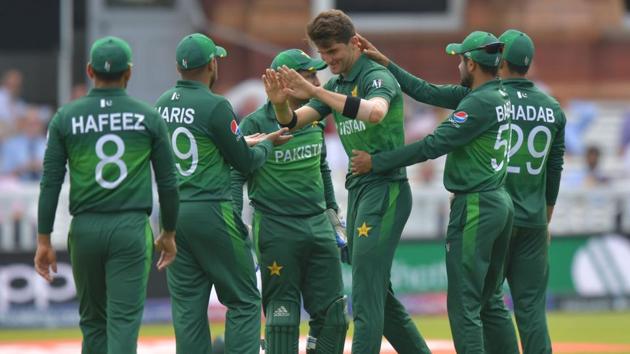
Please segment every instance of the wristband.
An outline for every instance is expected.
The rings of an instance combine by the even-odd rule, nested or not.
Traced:
[[[282,127],[285,127],[290,129],[294,128],[297,124],[297,114],[293,110],[291,121],[287,124],[280,123],[278,124]]]

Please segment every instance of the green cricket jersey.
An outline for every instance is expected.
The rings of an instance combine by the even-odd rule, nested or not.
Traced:
[[[219,201],[232,200],[230,181],[230,166],[243,173],[249,173],[263,164],[273,147],[272,142],[264,141],[250,149],[239,130],[235,115],[230,104],[224,97],[215,94],[201,82],[195,81],[179,80],[175,86],[164,93],[155,104],[161,117],[167,124],[170,135],[169,145],[173,150],[175,157],[175,165],[178,172],[178,182],[182,201]]]
[[[142,210],[150,214],[152,207],[151,163],[155,172],[162,213],[162,222],[166,230],[174,230],[177,214],[178,199],[173,157],[168,145],[168,136],[165,124],[151,107],[128,96],[124,89],[92,89],[88,95],[60,108],[53,118],[49,126],[39,204],[38,227],[39,233],[51,233],[60,189],[64,179],[67,160],[70,173],[70,214],[75,215],[86,212],[106,213]]]
[[[513,200],[515,208],[515,217],[514,222],[515,226],[538,227],[547,225],[546,205],[555,205],[558,194],[564,154],[564,129],[566,122],[564,114],[556,100],[541,91],[530,81],[524,78],[503,80],[502,84],[511,101],[511,145],[507,170],[506,188]],[[413,98],[421,102],[451,109],[455,109],[465,96],[472,92],[468,88],[457,85],[433,85],[412,75],[392,62],[387,67],[400,83],[402,90]]]
[[[447,154],[444,176],[445,189],[455,193],[463,193],[493,190],[504,185],[507,171],[507,155],[509,144],[510,116],[510,104],[507,94],[503,91],[499,80],[491,80],[478,87],[463,98],[451,115],[436,128],[432,134],[417,142],[393,151],[374,154],[372,158],[372,170],[377,173],[385,173],[391,169],[418,163]]]
[[[558,194],[564,154],[564,130],[566,122],[565,116],[558,102],[554,99],[537,88],[534,83],[526,79],[509,79],[503,81],[503,86],[510,96],[512,116],[511,133],[511,148],[509,152],[508,175],[506,183],[506,187],[514,202],[515,208],[514,225],[527,227],[546,226],[547,222],[546,205],[555,205]]]
[[[242,210],[242,185],[247,177],[249,196],[255,208],[264,213],[279,215],[302,216],[308,216],[322,213],[326,208],[338,209],[335,199],[329,168],[326,161],[326,149],[324,141],[324,123],[320,121],[308,125],[292,133],[293,137],[288,143],[275,147],[264,165],[246,177],[237,171],[233,171],[232,178],[234,201],[239,215]],[[268,102],[245,118],[240,125],[241,132],[247,136],[258,132],[269,133],[276,131],[279,127],[272,104]]]
[[[403,99],[400,87],[390,72],[382,66],[361,55],[352,68],[349,74],[345,76],[341,75],[331,78],[323,87],[328,90],[346,95],[350,95],[366,99],[377,97],[383,98],[389,102],[388,112],[381,122],[375,124],[345,117],[341,112],[332,111],[330,107],[317,99],[312,99],[307,105],[317,110],[322,118],[332,113],[335,121],[337,130],[347,155],[351,158],[353,149],[366,151],[372,154],[380,152],[393,150],[404,145],[404,132]],[[376,180],[395,180],[406,179],[406,172],[404,168],[393,168],[382,174],[352,175],[349,168],[346,180],[346,188],[351,188],[359,184],[366,183]]]

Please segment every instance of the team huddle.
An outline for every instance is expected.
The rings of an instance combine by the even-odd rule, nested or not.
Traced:
[[[218,62],[229,53],[202,33],[185,36],[176,47],[176,66],[181,79],[161,95],[153,107],[128,96],[125,90],[131,75],[131,47],[122,39],[107,36],[92,44],[87,72],[95,87],[85,96],[60,108],[50,123],[39,202],[36,271],[50,282],[56,269],[55,252],[49,240],[67,164],[70,171],[70,211],[73,217],[67,241],[78,295],[83,354],[135,354],[146,293],[146,285],[154,247],[160,252],[157,268],[166,270],[178,354],[212,353],[207,311],[211,288],[215,288],[219,301],[226,306],[225,353],[293,354],[298,352],[300,313],[302,305],[310,317],[306,351],[312,354],[343,354],[349,321],[341,274],[342,261],[352,266],[353,354],[379,353],[383,335],[398,353],[432,353],[392,287],[391,270],[394,254],[411,211],[412,195],[404,167],[446,155],[444,186],[452,194],[445,248],[448,281],[447,310],[457,353],[520,353],[510,312],[504,303],[503,284],[507,278],[514,304],[514,311],[523,353],[552,353],[545,315],[549,236],[548,225],[558,193],[563,162],[565,117],[558,103],[525,77],[534,57],[534,43],[525,33],[510,29],[497,38],[489,32],[474,31],[461,42],[447,45],[446,54],[459,56],[460,85],[433,85],[403,70],[356,32],[350,17],[338,10],[324,11],[308,23],[305,31],[323,59],[316,59],[295,48],[278,53],[262,77],[269,101],[240,122],[227,99],[210,91],[218,76]],[[432,133],[416,143],[404,145],[403,92],[419,102],[454,110]],[[346,182],[348,194],[345,231],[342,226],[326,156],[324,126],[334,122],[350,162]],[[161,234],[154,240],[148,218],[152,207],[152,168],[159,197]],[[253,208],[251,233],[241,219],[244,183]],[[328,67],[335,76],[322,86],[316,72]],[[261,271],[262,295],[256,285],[256,263]],[[261,306],[265,317],[264,341],[260,339]]]

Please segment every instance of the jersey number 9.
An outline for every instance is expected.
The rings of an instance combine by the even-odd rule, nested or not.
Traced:
[[[176,157],[181,160],[187,160],[193,158],[188,169],[184,170],[181,163],[179,162],[176,163],[176,167],[179,172],[182,176],[189,176],[193,174],[197,167],[198,163],[198,150],[197,146],[196,141],[193,135],[187,128],[183,127],[179,127],[174,130],[172,135],[171,142],[173,151]],[[188,138],[189,142],[189,148],[187,152],[182,152],[179,148],[177,144],[177,140],[180,134],[184,134]]]

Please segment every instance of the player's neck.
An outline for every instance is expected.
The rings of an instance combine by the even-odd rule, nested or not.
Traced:
[[[96,79],[95,81],[94,79],[94,88],[101,89],[125,89],[126,87],[126,82],[123,81],[125,80],[117,81],[104,81]]]
[[[506,74],[501,76],[501,79],[505,80],[514,79],[526,79],[526,76],[524,75],[513,73],[508,73]]]
[[[349,75],[353,68],[355,66],[361,55],[361,51],[357,50],[353,53],[352,60],[346,71],[342,72],[342,74],[345,78],[348,74]]]
[[[492,81],[496,79],[496,77],[488,74],[482,73],[480,73],[480,74],[476,76],[472,83],[471,88],[473,90],[481,86],[490,81]]]

